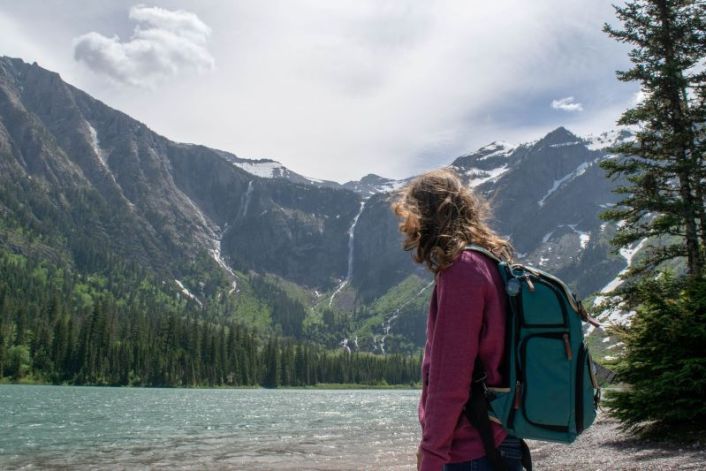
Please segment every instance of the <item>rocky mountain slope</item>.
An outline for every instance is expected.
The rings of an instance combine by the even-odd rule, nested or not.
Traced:
[[[195,281],[216,272],[234,286],[228,294],[236,297],[249,276],[264,275],[307,309],[306,317],[294,332],[325,343],[378,351],[415,350],[423,340],[424,318],[431,278],[401,251],[397,223],[389,208],[392,192],[406,182],[373,175],[343,185],[304,177],[271,160],[247,160],[223,151],[169,141],[130,117],[111,108],[61,80],[59,75],[17,59],[0,58],[0,249],[46,257],[85,273],[104,263],[136,264],[154,273],[186,296],[215,295],[216,290]],[[536,142],[512,145],[498,141],[452,161],[449,165],[493,203],[496,230],[511,237],[520,260],[558,273],[584,297],[604,287],[626,266],[626,258],[611,252],[607,241],[615,227],[600,221],[597,214],[617,201],[611,191],[615,183],[606,179],[597,162],[609,157],[604,148],[615,140],[629,137],[618,133],[583,139],[560,127]],[[180,281],[189,274],[190,287]]]

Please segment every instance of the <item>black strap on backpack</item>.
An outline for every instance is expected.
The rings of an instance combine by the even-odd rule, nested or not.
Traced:
[[[494,438],[489,417],[489,405],[487,397],[488,391],[485,381],[487,377],[478,358],[475,365],[470,397],[464,409],[464,413],[469,421],[478,431],[484,446],[486,458],[494,471],[508,471],[508,468],[495,444]],[[528,471],[532,471],[532,462],[529,448],[524,440],[520,440],[522,449],[522,466]]]
[[[507,471],[507,466],[496,446],[489,416],[489,392],[485,382],[487,377],[485,370],[478,356],[475,362],[470,398],[464,408],[464,413],[472,426],[477,429],[482,440],[487,459],[494,471]],[[526,471],[532,471],[532,462],[529,448],[525,441],[520,438],[522,458],[521,462]],[[474,244],[468,244],[465,249],[482,253],[496,262],[500,262],[499,258],[484,247]]]
[[[485,375],[479,379],[474,378],[471,388],[471,394],[469,400],[464,409],[465,414],[469,421],[478,431],[482,440],[486,455],[486,458],[494,471],[508,471],[508,468],[503,459],[494,442],[494,438],[488,414],[488,403],[485,397],[485,385],[483,381]]]

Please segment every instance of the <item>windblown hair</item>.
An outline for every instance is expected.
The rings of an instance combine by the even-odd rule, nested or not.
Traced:
[[[496,234],[487,224],[490,211],[487,201],[466,187],[456,173],[449,169],[442,169],[429,172],[416,178],[399,191],[397,199],[393,202],[392,207],[396,215],[402,219],[398,227],[405,237],[403,245],[404,250],[413,251],[413,257],[416,262],[425,264],[431,272],[437,273],[451,265],[468,244],[476,244],[488,250],[497,256],[508,261],[512,260],[513,250],[509,242]]]

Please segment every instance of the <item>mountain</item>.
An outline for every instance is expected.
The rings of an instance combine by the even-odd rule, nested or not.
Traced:
[[[374,194],[393,191],[404,185],[409,180],[398,180],[390,179],[373,174],[369,174],[357,181],[349,181],[342,186],[365,196],[370,196]]]
[[[574,284],[579,294],[585,296],[603,287],[616,271],[615,267],[597,268],[596,264],[609,259],[609,247],[604,244],[606,225],[602,225],[598,216],[602,210],[616,203],[617,197],[611,192],[615,184],[606,178],[598,163],[607,156],[605,151],[591,147],[589,143],[560,127],[534,143],[518,146],[507,157],[506,170],[496,179],[481,183],[478,188],[492,200],[497,230],[503,234],[510,234],[520,259],[527,263],[558,273],[570,283]]]
[[[409,180],[394,180],[371,174],[343,185],[304,177],[269,159],[251,160],[202,146],[172,142],[135,120],[62,81],[59,75],[18,59],[0,58],[0,251],[42,258],[81,274],[93,273],[111,265],[135,266],[165,283],[173,292],[204,307],[228,296],[235,299],[230,316],[257,326],[328,345],[375,351],[416,351],[424,340],[424,319],[432,278],[400,249],[401,236],[389,207],[395,190]],[[616,226],[601,222],[597,214],[617,201],[612,191],[616,183],[607,179],[597,163],[611,157],[604,149],[614,141],[630,137],[618,131],[585,139],[560,127],[535,142],[513,145],[498,141],[450,161],[464,181],[490,199],[494,213],[493,227],[510,237],[521,261],[558,273],[583,297],[606,287],[628,263],[626,255],[612,254],[608,241]]]
[[[230,264],[246,271],[255,268],[262,272],[271,272],[307,286],[330,287],[346,270],[347,231],[361,199],[356,193],[309,181],[271,162],[249,161],[206,147],[173,143],[124,114],[110,108],[61,80],[59,76],[37,66],[6,58],[0,61],[0,152],[4,197],[0,202],[9,218],[18,218],[19,206],[39,223],[47,223],[39,231],[55,234],[76,263],[85,244],[80,241],[87,237],[104,252],[150,267],[155,272],[175,277],[201,252],[207,252],[219,266]],[[272,172],[265,177],[263,167]]]
[[[336,182],[305,177],[285,167],[279,162],[269,159],[244,159],[226,152],[222,152],[222,157],[236,166],[251,174],[262,178],[279,179],[285,179],[291,182],[311,185],[319,187],[340,188],[340,184]]]
[[[601,221],[598,214],[616,203],[617,197],[612,191],[619,182],[609,180],[598,164],[601,160],[613,157],[605,150],[615,141],[632,138],[628,131],[615,131],[585,138],[578,137],[562,126],[536,141],[518,145],[494,142],[472,153],[456,158],[450,165],[469,185],[489,199],[494,217],[491,223],[499,233],[510,236],[519,261],[553,272],[562,278],[583,298],[618,284],[618,275],[645,243],[614,253],[609,242],[616,229],[616,224]],[[411,276],[407,258],[401,254],[395,221],[389,213],[390,195],[378,194],[369,199],[359,219],[356,234],[354,269],[353,285],[363,301],[379,305],[375,299],[384,299],[405,283],[415,280],[414,289],[422,290],[431,279],[422,272]],[[380,316],[374,331],[381,337],[390,335],[418,341],[424,338],[423,312],[426,308],[424,296],[406,304],[411,293],[408,289],[398,298],[398,305],[404,305],[406,313],[390,307],[372,311]],[[604,311],[601,315],[607,321],[619,314]]]
[[[487,197],[492,203],[494,219],[492,224],[498,232],[510,236],[519,260],[558,273],[577,289],[579,295],[586,296],[602,288],[624,266],[624,262],[611,254],[607,241],[614,227],[600,221],[598,214],[618,201],[612,191],[616,183],[608,180],[598,164],[601,160],[610,157],[603,149],[613,143],[607,141],[604,146],[594,140],[582,139],[561,126],[538,141],[515,146],[495,141],[473,153],[459,157],[449,164],[468,184]],[[360,259],[354,262],[363,265],[368,276],[383,270],[383,266],[370,267],[369,262],[381,258],[373,240],[360,246]],[[387,223],[385,227],[388,233],[386,239],[394,239],[395,225]],[[365,211],[360,219],[360,227],[369,218]],[[373,219],[379,227],[381,213]],[[371,201],[381,200],[379,196]]]

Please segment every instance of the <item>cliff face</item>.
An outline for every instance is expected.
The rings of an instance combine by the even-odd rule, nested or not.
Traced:
[[[392,195],[388,193],[380,193],[372,196],[367,200],[356,227],[354,242],[353,284],[363,302],[369,302],[383,294],[413,273],[423,274],[423,269],[412,262],[411,255],[402,250],[402,236],[398,229],[398,222],[391,212]]]
[[[564,128],[558,128],[536,142],[514,146],[504,143],[492,143],[471,154],[459,157],[450,166],[471,186],[490,201],[493,214],[491,224],[497,232],[510,237],[519,261],[557,272],[576,288],[580,295],[585,296],[604,287],[626,263],[612,254],[608,241],[614,226],[600,222],[599,214],[618,200],[612,192],[617,183],[608,180],[598,164],[602,159],[610,158],[605,149],[613,140],[627,137],[623,135],[605,135],[590,139],[579,138]],[[356,265],[362,268],[354,278],[354,285],[360,289],[361,295],[375,297],[400,281],[401,273],[412,273],[407,256],[399,256],[400,237],[385,197],[379,194],[371,198],[361,217],[356,237]]]
[[[198,265],[202,276],[214,270],[233,278],[233,272],[271,274],[309,297],[310,307],[357,311],[343,335],[364,331],[370,333],[369,346],[373,349],[421,342],[430,276],[401,249],[401,237],[389,205],[394,189],[406,183],[372,175],[344,185],[305,178],[272,161],[250,161],[222,151],[169,141],[130,117],[107,106],[61,80],[57,74],[15,59],[0,59],[0,248],[46,257],[84,272],[107,263],[135,264],[169,281]],[[585,140],[560,127],[536,142],[515,146],[497,141],[450,163],[471,187],[491,200],[494,212],[493,227],[511,238],[521,261],[558,273],[583,296],[603,288],[625,265],[625,259],[611,253],[607,242],[615,227],[601,222],[597,214],[617,201],[611,191],[615,184],[607,179],[597,163],[609,156],[603,148],[626,135],[605,135]]]
[[[99,240],[104,249],[159,271],[171,272],[203,252],[217,258],[222,246],[222,256],[240,269],[274,273],[304,285],[328,288],[346,272],[347,229],[361,199],[353,191],[303,183],[303,177],[292,173],[284,178],[264,178],[246,172],[239,166],[244,160],[229,154],[199,146],[174,143],[150,131],[147,127],[63,82],[58,75],[20,61],[7,58],[0,60],[0,148],[4,172],[0,177],[6,185],[7,200],[31,201],[41,193],[52,195],[50,213],[59,236],[70,239],[77,234]],[[48,217],[30,204],[22,218],[32,217],[42,220]],[[9,186],[34,181],[24,190]],[[90,203],[78,197],[76,192],[90,199]]]

